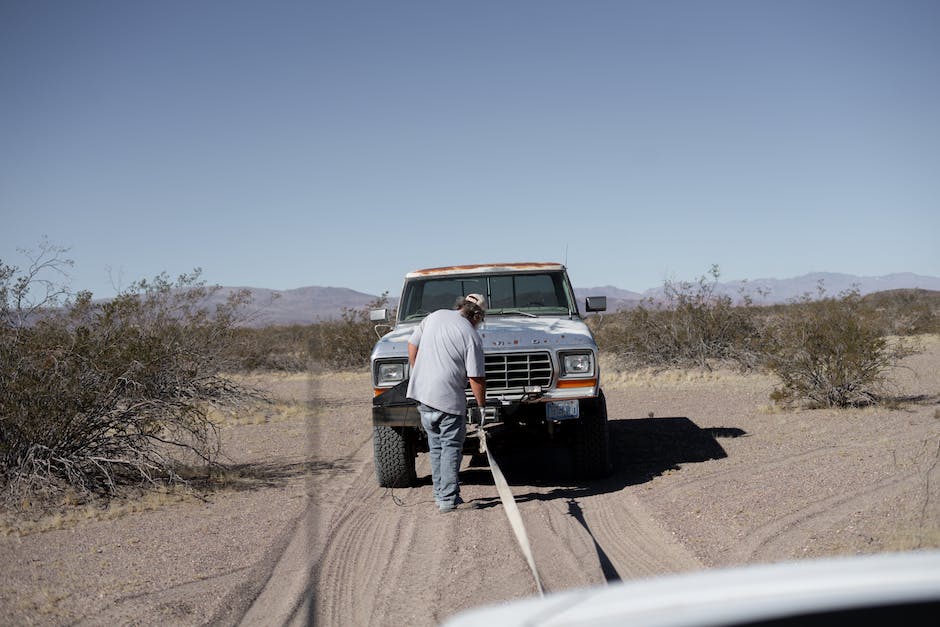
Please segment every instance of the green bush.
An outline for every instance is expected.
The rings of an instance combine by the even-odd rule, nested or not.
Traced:
[[[164,274],[151,281],[139,281],[110,301],[94,302],[86,291],[59,303],[56,297],[66,293],[38,280],[37,263],[47,263],[45,270],[61,269],[60,249],[47,248],[26,272],[0,263],[0,486],[7,498],[28,493],[53,494],[68,488],[85,493],[115,493],[124,484],[180,480],[177,464],[182,457],[211,464],[220,450],[217,429],[207,417],[209,407],[237,404],[254,395],[221,374],[231,367],[225,352],[247,294],[238,293],[212,311],[202,305],[215,290],[198,281],[199,270],[171,282]],[[46,295],[29,300],[38,285]]]
[[[773,400],[788,403],[808,401],[814,406],[837,407],[870,404],[881,399],[886,390],[886,375],[903,358],[915,352],[912,346],[902,339],[890,340],[885,336],[881,318],[876,310],[861,299],[857,291],[852,291],[835,298],[810,299],[806,297],[786,307],[768,320],[770,341],[767,350],[766,367],[780,379],[780,385],[772,394]]]

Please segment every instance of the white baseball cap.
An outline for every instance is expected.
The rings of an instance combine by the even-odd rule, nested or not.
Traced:
[[[478,306],[485,311],[487,307],[485,298],[482,294],[474,293],[466,296],[465,301],[472,303]]]

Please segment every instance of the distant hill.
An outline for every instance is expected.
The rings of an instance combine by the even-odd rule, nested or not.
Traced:
[[[257,327],[277,325],[310,324],[322,321],[340,318],[344,309],[362,309],[377,300],[378,296],[363,293],[346,288],[312,286],[280,291],[262,288],[223,287],[214,295],[213,302],[223,302],[230,294],[246,288],[251,294],[253,303],[248,307],[249,317],[246,326]]]
[[[906,273],[899,273],[876,277],[868,277],[836,273],[811,273],[802,276],[786,279],[759,279],[748,281],[719,282],[716,287],[716,293],[729,296],[736,301],[740,301],[744,295],[750,296],[755,304],[770,304],[783,303],[808,295],[814,298],[818,296],[821,289],[824,296],[836,296],[848,290],[857,289],[861,295],[893,290],[906,289],[940,290],[940,278]],[[644,291],[643,296],[657,300],[663,297],[663,287]]]
[[[259,327],[273,325],[309,324],[340,317],[344,309],[364,309],[379,297],[346,288],[311,286],[279,291],[263,288],[223,287],[215,297],[220,302],[235,290],[248,289],[254,297],[247,326]],[[806,294],[816,297],[820,284],[828,297],[856,287],[862,295],[901,289],[915,289],[940,291],[940,278],[906,273],[893,274],[879,277],[869,277],[832,273],[814,273],[788,279],[760,279],[749,281],[719,282],[715,291],[738,300],[742,294],[749,294],[756,304],[783,303]],[[609,286],[574,289],[575,295],[582,310],[586,296],[608,296],[608,311],[633,308],[645,298],[660,299],[664,295],[661,287],[647,290],[641,293]],[[389,299],[392,307],[397,306],[397,295]]]

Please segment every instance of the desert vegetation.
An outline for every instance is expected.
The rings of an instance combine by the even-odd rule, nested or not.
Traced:
[[[889,373],[903,358],[917,351],[916,335],[940,333],[940,294],[923,290],[899,290],[862,296],[855,290],[830,296],[821,284],[814,293],[781,305],[759,306],[746,294],[736,298],[716,292],[720,270],[716,265],[695,281],[665,282],[661,300],[647,299],[633,309],[592,316],[588,319],[600,348],[621,370],[730,367],[743,372],[759,371],[774,374],[780,383],[772,394],[773,401],[788,405],[840,407],[877,403],[889,398]],[[240,369],[302,371],[314,363],[330,371],[366,368],[376,333],[367,311],[387,306],[387,294],[360,310],[345,310],[341,318],[312,325],[239,330],[229,357],[240,364]]]
[[[772,394],[773,401],[817,407],[843,407],[876,403],[888,399],[890,370],[918,349],[914,335],[940,332],[940,298],[932,292],[904,290],[861,297],[856,289],[830,296],[820,284],[816,294],[807,294],[784,305],[758,306],[746,295],[736,299],[714,293],[720,273],[717,266],[694,282],[666,282],[663,301],[646,300],[634,309],[592,318],[591,323],[601,350],[613,356],[620,368],[696,368],[731,367],[745,372],[757,370],[773,373],[780,383]]]
[[[39,496],[118,494],[126,486],[167,486],[218,467],[220,416],[264,397],[244,383],[246,373],[361,370],[366,367],[378,331],[367,312],[389,306],[386,293],[365,308],[344,310],[340,318],[309,325],[249,328],[240,315],[249,298],[245,292],[234,293],[223,304],[209,307],[206,302],[219,288],[205,285],[198,270],[172,280],[165,275],[135,283],[111,300],[95,301],[89,292],[70,293],[64,286],[70,264],[63,249],[43,243],[24,269],[0,263],[0,487],[6,503]],[[940,332],[940,301],[936,293],[912,290],[861,296],[855,291],[832,296],[823,290],[784,305],[758,306],[746,296],[735,299],[717,293],[718,266],[693,282],[666,282],[662,300],[646,300],[636,308],[589,317],[600,348],[621,370],[732,367],[743,372],[769,372],[779,381],[772,400],[789,405],[840,407],[877,403],[889,399],[888,373],[916,349],[915,335]]]
[[[95,302],[87,291],[71,295],[61,281],[70,264],[62,249],[44,243],[24,269],[0,263],[0,486],[6,502],[71,495],[117,494],[124,486],[165,484],[183,481],[185,462],[211,466],[219,452],[218,428],[208,415],[212,408],[232,408],[260,395],[225,374],[233,367],[228,351],[246,295],[238,292],[211,312],[203,304],[213,290],[199,280],[199,270],[171,281],[166,275],[136,282],[109,301]]]
[[[338,320],[328,320],[309,325],[269,326],[261,328],[239,328],[228,348],[228,355],[240,371],[267,371],[302,372],[314,368],[322,368],[330,371],[360,369],[366,367],[378,332],[388,331],[389,325],[377,326],[369,319],[369,312],[374,309],[388,308],[388,296],[386,292],[361,309],[344,308]]]
[[[601,350],[614,358],[622,368],[649,367],[661,369],[683,367],[711,368],[717,363],[732,363],[744,370],[752,369],[760,363],[762,329],[750,299],[745,299],[742,305],[735,305],[730,296],[718,294],[714,291],[721,271],[714,265],[707,276],[703,275],[693,282],[665,282],[663,300],[645,299],[636,309],[589,318]]]
[[[872,404],[885,398],[888,391],[888,375],[903,359],[916,351],[915,345],[908,339],[889,335],[885,324],[871,305],[862,301],[857,292],[849,292],[836,298],[802,299],[767,319],[764,366],[779,379],[780,384],[771,395],[774,400],[789,403],[806,401],[815,406],[842,407]]]

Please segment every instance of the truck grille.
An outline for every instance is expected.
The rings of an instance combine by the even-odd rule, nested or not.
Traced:
[[[546,389],[551,385],[553,370],[550,354],[546,352],[529,353],[486,354],[485,359],[486,387],[488,391],[521,390],[525,386],[541,386]]]

